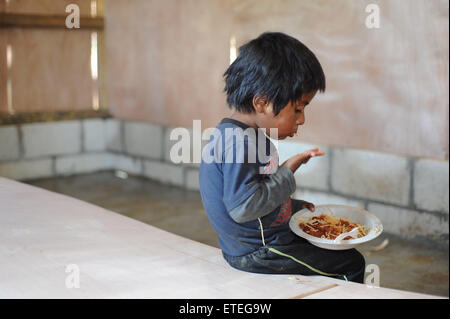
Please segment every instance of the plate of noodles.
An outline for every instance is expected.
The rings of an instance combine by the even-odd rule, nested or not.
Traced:
[[[305,208],[299,211],[292,216],[289,223],[291,230],[300,237],[304,238],[314,245],[322,248],[334,250],[341,250],[350,249],[374,239],[382,233],[383,227],[379,219],[367,211],[357,207],[341,205],[320,205],[315,207],[314,213]],[[357,227],[358,229],[357,234],[352,237],[347,236],[339,242],[335,242],[335,238],[339,235],[350,231]]]

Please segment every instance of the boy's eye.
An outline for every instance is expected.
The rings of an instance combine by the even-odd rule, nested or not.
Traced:
[[[298,109],[294,112],[299,113],[303,112],[301,111],[303,110]]]

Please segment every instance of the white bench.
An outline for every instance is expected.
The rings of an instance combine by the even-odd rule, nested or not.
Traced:
[[[304,298],[435,298],[432,296],[390,289],[371,287],[320,276],[296,276],[297,280],[288,275],[267,275],[247,273],[233,269],[223,260],[220,250],[170,233],[88,203],[5,178],[0,179],[0,298]],[[79,288],[70,288],[79,273]]]

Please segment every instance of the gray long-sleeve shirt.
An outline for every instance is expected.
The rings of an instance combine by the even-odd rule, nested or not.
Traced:
[[[241,223],[257,219],[270,213],[275,209],[282,204],[283,201],[295,191],[296,187],[294,176],[291,170],[287,167],[281,165],[275,173],[267,176],[262,180],[257,190],[239,205],[230,211],[230,215],[234,221]]]
[[[265,242],[274,245],[286,244],[292,241],[295,235],[290,231],[288,222],[293,212],[297,211],[301,206],[299,201],[293,200],[289,197],[295,190],[295,180],[292,172],[286,166],[278,167],[278,156],[276,148],[266,136],[260,134],[261,130],[252,129],[247,125],[233,119],[224,119],[216,128],[203,152],[199,178],[202,201],[211,223],[218,235],[218,242],[224,253],[230,256],[241,256],[254,251],[261,245],[261,225],[264,231]]]

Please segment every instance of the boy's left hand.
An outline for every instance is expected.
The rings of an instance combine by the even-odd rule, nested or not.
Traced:
[[[312,212],[316,211],[315,210],[315,208],[314,204],[306,201],[304,201],[303,206],[302,208],[306,208],[310,210]]]
[[[325,155],[325,153],[321,151],[320,152],[318,147],[315,148],[295,155],[290,158],[284,162],[281,166],[285,166],[291,169],[291,170],[294,174],[298,168],[303,164],[305,164],[313,157],[321,156]]]

